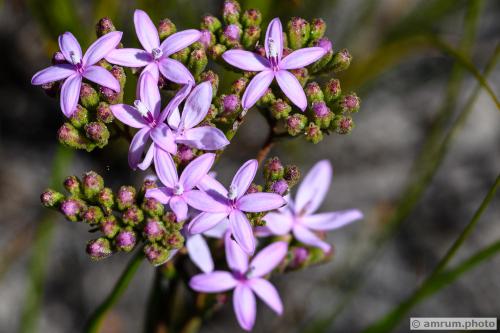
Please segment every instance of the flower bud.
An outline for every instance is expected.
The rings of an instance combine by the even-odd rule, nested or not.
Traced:
[[[52,59],[52,64],[55,65],[67,63],[67,62],[62,52],[58,51],[57,51],[53,54]]]
[[[59,205],[64,198],[64,195],[54,190],[49,188],[40,195],[41,202],[44,207],[51,208]]]
[[[180,225],[183,223],[179,223],[177,220],[175,213],[172,212],[172,211],[168,211],[163,215],[162,220],[168,228],[172,227],[173,226]]]
[[[307,123],[307,118],[306,116],[302,114],[297,113],[290,116],[286,119],[286,123],[285,126],[290,136],[295,136],[301,133],[305,127]]]
[[[60,83],[59,81],[55,81],[53,82],[49,82],[41,85],[41,87],[47,96],[55,98],[59,92],[60,88]]]
[[[160,202],[153,198],[145,198],[142,203],[141,208],[148,216],[154,217],[163,215],[164,211],[164,206]]]
[[[262,186],[258,185],[254,183],[251,183],[251,184],[247,190],[245,194],[250,194],[262,192],[263,189]]]
[[[216,40],[215,36],[212,32],[207,29],[204,29],[200,31],[201,35],[199,41],[203,46],[206,49],[215,44]]]
[[[150,175],[148,176],[146,176],[140,189],[140,194],[138,194],[142,197],[144,197],[146,192],[150,189],[153,189],[158,187],[156,181],[157,180],[156,176]]]
[[[112,69],[113,65],[108,62],[103,58],[104,59],[99,60],[95,65],[102,67],[107,70],[110,71]]]
[[[121,186],[117,194],[116,200],[117,204],[117,208],[121,211],[122,211],[130,207],[135,204],[136,190],[134,187],[130,186]]]
[[[169,250],[159,244],[155,243],[151,244],[147,244],[144,248],[144,253],[146,257],[151,264],[155,266],[159,266],[165,263],[169,258],[170,254]]]
[[[77,105],[76,109],[73,113],[69,118],[72,125],[76,128],[81,128],[85,126],[88,123],[89,117],[87,109],[81,106],[82,105]]]
[[[270,191],[277,194],[284,196],[288,190],[288,183],[283,179],[282,179],[272,183],[270,187]]]
[[[255,26],[260,26],[260,25],[262,21],[262,15],[260,11],[256,9],[249,9],[243,12],[242,16],[241,21],[244,27]]]
[[[223,15],[223,19],[226,24],[238,23],[240,15],[241,10],[240,5],[237,1],[233,0],[225,0],[223,5],[223,9],[222,11]]]
[[[268,158],[264,167],[264,176],[266,180],[277,180],[282,178],[284,174],[284,168],[279,158],[278,157]]]
[[[289,266],[290,269],[298,269],[303,267],[306,263],[309,256],[309,252],[306,248],[302,247],[293,247],[291,251],[292,255],[292,258],[288,266]]]
[[[204,49],[203,48],[201,49],[196,49],[192,51],[189,57],[188,66],[188,67],[191,71],[195,77],[196,77],[201,74],[206,67],[208,63],[207,55],[206,54]]]
[[[303,88],[307,82],[309,78],[309,74],[307,68],[300,68],[291,70],[290,71],[297,79]]]
[[[320,127],[320,128],[324,129],[328,128],[334,116],[333,112],[329,109],[325,102],[321,101],[317,101],[319,102],[313,102],[311,109],[312,111],[312,116],[314,123]]]
[[[170,19],[166,18],[160,21],[158,28],[158,33],[161,41],[162,41],[177,31],[175,25]]]
[[[222,94],[220,103],[221,105],[220,110],[221,115],[226,116],[232,116],[236,114],[240,109],[241,105],[240,100],[238,95],[232,94],[230,95],[223,95]]]
[[[220,29],[222,25],[218,18],[210,15],[206,15],[202,18],[201,23],[201,29],[205,29],[208,30],[213,33]]]
[[[260,45],[256,45],[254,49],[254,52],[262,56],[262,57],[266,57],[266,51],[264,46],[259,44]]]
[[[70,198],[62,201],[60,206],[60,210],[65,217],[70,221],[75,222],[80,220],[79,216],[81,212],[85,209],[85,204],[82,200],[74,198]]]
[[[87,209],[82,212],[81,217],[83,221],[84,222],[88,224],[93,225],[100,223],[102,218],[103,218],[103,213],[102,211],[99,207],[95,206],[89,206]]]
[[[159,241],[160,240],[164,237],[166,233],[166,229],[162,222],[154,220],[149,220],[145,225],[143,230],[144,238],[145,238],[151,242]]]
[[[205,122],[209,122],[213,120],[217,117],[218,113],[218,109],[216,108],[214,104],[211,104],[208,111],[206,116],[204,120]]]
[[[69,176],[64,180],[63,185],[68,192],[73,196],[76,197],[80,197],[80,196],[82,192],[82,186],[79,179],[75,176]]]
[[[116,236],[114,240],[116,248],[121,251],[128,252],[132,251],[136,244],[137,240],[136,234],[134,231],[130,230],[121,230]]]
[[[72,125],[69,123],[65,123],[58,129],[58,139],[60,143],[71,148],[78,149],[87,149],[85,150],[90,151],[95,148],[95,144],[92,143]]]
[[[187,48],[182,49],[175,53],[171,55],[171,58],[176,60],[186,65],[189,59],[190,51],[189,47],[185,47]]]
[[[260,38],[261,32],[261,30],[259,26],[250,26],[246,28],[245,28],[243,32],[242,39],[242,44],[244,48],[250,49],[257,44]]]
[[[310,37],[311,41],[316,41],[324,36],[326,29],[326,24],[324,20],[320,18],[316,18],[312,20],[311,24]]]
[[[212,46],[206,51],[209,57],[209,58],[215,61],[216,61],[220,59],[222,54],[227,50],[227,47],[221,44],[216,44]]]
[[[107,145],[110,135],[109,131],[107,128],[106,124],[103,123],[98,121],[99,122],[92,122],[86,125],[85,126],[85,131],[87,138],[96,143],[96,145],[100,148],[101,148]]]
[[[111,74],[117,79],[119,83],[121,88],[121,92],[120,92],[123,96],[123,89],[125,85],[126,81],[126,75],[123,67],[117,65],[113,65],[111,69],[110,70]]]
[[[234,47],[238,45],[241,38],[242,32],[241,28],[238,25],[234,24],[230,24],[224,28],[220,36],[220,40],[222,44],[226,45],[228,47]]]
[[[200,74],[199,79],[200,77],[200,82],[208,81],[211,83],[213,96],[214,97],[216,96],[219,84],[219,77],[216,73],[211,70],[209,70]]]
[[[110,105],[105,102],[100,102],[96,109],[96,116],[97,120],[107,124],[112,123],[114,119],[114,116],[109,106]]]
[[[271,106],[270,110],[272,115],[275,119],[286,119],[291,111],[292,109],[290,105],[284,101],[280,99],[277,99]]]
[[[168,233],[164,239],[165,243],[166,246],[170,248],[178,249],[183,247],[184,243],[184,238],[181,233],[181,232],[177,230],[170,233]]]
[[[96,261],[99,260],[103,259],[112,255],[111,247],[110,244],[109,240],[103,237],[100,237],[100,238],[92,240],[87,243],[86,250],[87,254],[91,257],[91,259]]]
[[[88,200],[93,200],[96,196],[104,187],[104,181],[103,179],[100,175],[93,171],[89,171],[84,174],[82,178],[82,182],[83,192],[85,196]]]
[[[328,69],[336,73],[346,70],[349,66],[351,62],[352,58],[352,57],[347,49],[342,49],[334,54],[332,58],[332,59],[328,65]]]
[[[324,91],[325,101],[330,104],[331,103],[336,100],[340,96],[341,92],[340,81],[337,79],[330,79],[326,84]]]
[[[249,81],[249,79],[248,78],[243,76],[234,81],[231,86],[231,93],[241,96],[243,92],[244,92]]]
[[[311,142],[314,144],[316,144],[323,140],[323,134],[319,126],[313,123],[309,123],[309,124],[305,130],[305,134],[306,140]]]
[[[309,39],[311,30],[310,25],[305,19],[298,17],[293,17],[288,23],[287,28],[288,42],[288,46],[294,50],[301,48],[305,46]]]
[[[97,196],[97,200],[104,210],[105,210],[106,214],[110,214],[112,210],[114,203],[114,196],[112,190],[109,188],[103,188],[98,194]]]
[[[354,121],[353,123],[352,117],[345,115],[336,115],[332,123],[332,128],[336,133],[341,134],[349,134],[355,126]]]
[[[272,105],[276,100],[276,98],[274,94],[273,93],[271,88],[268,88],[261,98],[257,101],[258,106],[266,107]]]
[[[323,48],[326,51],[325,55],[315,62],[310,66],[311,70],[313,73],[317,73],[321,71],[326,67],[333,57],[333,46],[331,41],[327,38],[320,38],[315,44],[315,46]]]
[[[108,238],[110,239],[114,238],[119,231],[120,231],[120,227],[118,222],[114,215],[110,215],[102,218],[100,227],[101,232]]]
[[[323,101],[324,97],[323,91],[321,89],[318,83],[313,81],[313,82],[308,83],[305,88],[305,92],[307,99],[308,103],[310,104],[317,101]]]
[[[301,175],[300,171],[297,166],[293,165],[287,165],[286,167],[285,165],[284,178],[288,184],[289,188],[291,188],[297,184],[299,182]]]
[[[336,114],[337,113],[354,113],[359,111],[360,105],[360,98],[353,92],[352,92],[345,95],[342,95],[337,102]]]
[[[138,208],[135,204],[123,212],[122,217],[123,222],[128,225],[132,226],[136,226],[144,220],[144,214],[142,210]]]
[[[110,18],[106,17],[100,19],[96,25],[96,34],[98,38],[106,34],[111,32],[116,31],[116,29],[113,23]]]
[[[107,87],[101,86],[99,86],[99,98],[109,104],[118,104],[122,102],[122,97],[121,93],[115,91]]]
[[[80,93],[80,100],[83,107],[94,110],[93,109],[98,105],[99,101],[99,97],[98,94],[94,88],[89,84],[85,83],[82,83]]]
[[[176,155],[176,159],[180,165],[186,165],[196,157],[194,149],[189,147],[185,145],[179,145],[178,148]]]

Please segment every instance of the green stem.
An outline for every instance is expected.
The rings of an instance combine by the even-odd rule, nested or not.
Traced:
[[[102,323],[107,313],[118,300],[127,288],[131,280],[141,264],[144,257],[142,250],[138,250],[134,257],[130,261],[111,292],[101,305],[97,308],[88,321],[86,327],[85,332],[90,333],[98,333]]]

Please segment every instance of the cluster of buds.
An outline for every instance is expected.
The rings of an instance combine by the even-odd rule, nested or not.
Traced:
[[[69,176],[64,180],[63,185],[69,194],[65,195],[52,189],[48,189],[41,194],[41,202],[45,207],[57,209],[71,222],[83,222],[89,225],[91,232],[101,231],[101,237],[89,241],[86,249],[89,256],[94,260],[99,260],[107,257],[118,251],[131,252],[140,242],[144,243],[144,252],[153,265],[157,265],[166,261],[169,257],[170,252],[183,246],[184,241],[181,231],[183,224],[177,221],[171,212],[166,212],[163,205],[153,198],[145,198],[144,194],[146,190],[157,187],[156,182],[147,178],[138,192],[133,186],[121,186],[115,193],[110,187],[105,187],[103,178],[93,170],[84,174],[81,179],[75,176]]]
[[[292,164],[284,166],[278,157],[272,157],[267,160],[264,166],[264,170],[263,170],[265,182],[265,187],[267,191],[278,194],[283,196],[287,195],[292,188],[297,184],[301,176],[300,171],[297,166]]]

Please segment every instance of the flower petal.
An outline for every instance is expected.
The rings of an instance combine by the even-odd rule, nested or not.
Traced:
[[[175,33],[168,37],[161,43],[160,48],[162,49],[164,56],[168,57],[169,56],[187,47],[195,42],[199,39],[201,35],[200,31],[193,29],[188,29]]]
[[[329,244],[323,241],[316,235],[304,226],[298,224],[293,227],[293,233],[295,238],[301,242],[307,245],[320,248],[325,252],[329,252],[331,248]]]
[[[254,178],[258,168],[258,164],[257,160],[253,159],[244,163],[239,169],[233,178],[231,183],[231,187],[236,193],[236,198],[238,199],[242,197],[245,193],[251,184]]]
[[[156,170],[156,174],[157,174],[162,183],[168,187],[173,188],[178,182],[178,178],[177,169],[171,155],[167,152],[161,149],[157,149],[157,151],[154,157],[154,161]]]
[[[161,124],[152,129],[150,133],[152,139],[155,143],[155,144],[163,150],[171,154],[175,154],[177,151],[177,146],[175,143],[175,136],[166,124]]]
[[[265,70],[254,76],[246,88],[242,98],[242,106],[244,110],[248,110],[263,96],[267,89],[270,85],[274,78],[274,72],[269,70]]]
[[[169,102],[162,112],[158,121],[158,122],[163,123],[168,117],[168,122],[169,126],[173,129],[177,129],[179,125],[180,119],[180,113],[178,107],[182,101],[186,98],[190,91],[193,85],[187,84],[183,86]],[[170,119],[172,114],[175,118]]]
[[[259,252],[253,259],[250,263],[250,277],[261,277],[269,273],[280,264],[283,259],[287,253],[288,248],[288,244],[283,241],[279,241],[271,244],[266,247]]]
[[[200,211],[214,213],[223,213],[227,215],[229,207],[223,201],[210,195],[202,191],[196,190],[192,190],[185,193],[184,192],[184,196],[188,204],[192,207]]]
[[[159,70],[164,77],[173,82],[180,84],[188,84],[188,83],[192,84],[195,82],[193,77],[189,70],[180,62],[176,60],[168,58],[163,58],[158,62],[158,66]]]
[[[236,241],[241,247],[243,251],[250,255],[254,253],[256,245],[255,238],[253,232],[252,227],[245,214],[238,210],[233,210],[229,215],[229,223],[231,231]]]
[[[79,74],[74,74],[66,79],[61,88],[60,99],[60,106],[65,116],[69,118],[73,113],[76,109],[80,93],[82,79]]]
[[[159,115],[161,107],[161,99],[159,90],[157,80],[155,80],[152,74],[146,71],[144,74],[140,76],[138,84],[139,84],[139,95],[140,99],[146,106],[150,112],[152,112],[154,119],[157,119]]]
[[[149,16],[144,11],[137,9],[134,13],[134,22],[136,34],[141,44],[148,53],[151,53],[154,48],[159,48],[160,42],[158,32],[154,24],[151,20]]]
[[[246,331],[250,331],[253,327],[255,322],[256,312],[256,302],[255,297],[251,289],[247,286],[243,284],[238,284],[235,289],[233,296],[233,304],[235,313],[240,326]]]
[[[145,197],[148,198],[153,198],[163,204],[168,204],[172,196],[172,190],[166,187],[157,187],[159,188],[154,188],[146,190]]]
[[[283,312],[283,305],[280,297],[275,287],[268,281],[264,279],[260,278],[256,278],[249,281],[249,286],[258,297],[263,301],[274,311],[280,316]]]
[[[151,165],[153,161],[156,150],[157,149],[155,144],[153,142],[148,149],[144,158],[142,162],[141,162],[136,166],[141,170],[147,170]]]
[[[115,104],[109,106],[114,116],[123,123],[129,126],[136,128],[143,128],[147,125],[143,118],[137,110],[133,107],[129,105],[123,104]]]
[[[217,224],[212,228],[202,233],[206,236],[219,239],[223,237],[226,234],[228,230],[228,224],[229,222],[227,218],[224,218],[222,221]]]
[[[210,293],[214,293],[223,292],[232,289],[237,285],[237,281],[233,277],[231,273],[223,271],[214,271],[214,272],[196,275],[190,280],[189,284],[192,289],[199,292]]]
[[[66,32],[59,36],[58,41],[60,50],[67,61],[72,64],[73,60],[71,54],[73,51],[74,56],[78,61],[82,59],[82,52],[81,47],[79,43],[71,32]]]
[[[261,192],[255,193],[247,194],[241,197],[237,202],[237,207],[241,210],[247,212],[253,212],[257,213],[277,209],[281,207],[286,204],[286,202],[283,197],[277,194],[273,193],[268,193]]]
[[[184,135],[176,139],[176,142],[179,143],[184,144],[190,147],[202,150],[212,151],[221,149],[226,146],[230,143],[227,139],[223,132],[219,129],[214,127],[208,126],[193,128],[185,130]]]
[[[189,234],[197,234],[205,232],[213,228],[227,217],[228,213],[214,213],[202,212],[192,219],[188,227]]]
[[[212,87],[209,81],[205,81],[195,87],[187,98],[185,104],[181,117],[181,123],[180,127],[188,129],[192,128],[199,124],[203,120],[207,114],[211,104],[212,98]]]
[[[188,206],[182,196],[177,196],[173,195],[169,202],[169,205],[171,209],[175,214],[178,221],[185,221],[187,217],[188,207]]]
[[[213,272],[214,265],[210,250],[203,236],[199,234],[191,236],[186,239],[186,247],[190,258],[197,267],[205,273]]]
[[[278,84],[285,95],[298,107],[299,107],[303,112],[307,106],[307,99],[302,87],[297,79],[294,75],[289,72],[285,70],[281,70],[275,73],[276,79]]]
[[[270,67],[269,61],[265,58],[258,54],[253,52],[243,50],[233,49],[234,50],[229,50],[223,53],[222,57],[226,62],[235,67],[247,71],[264,71]]]
[[[263,219],[266,223],[265,227],[269,229],[273,234],[278,235],[284,235],[290,232],[293,224],[293,217],[291,214],[283,212],[282,213],[274,212],[270,212],[263,217]]]
[[[195,187],[200,180],[205,176],[211,168],[214,162],[215,158],[215,154],[207,153],[198,157],[189,163],[185,168],[180,176],[179,182],[183,185],[185,191],[190,190]]]
[[[116,78],[107,70],[102,67],[98,66],[89,66],[84,70],[83,76],[88,80],[113,90],[116,92],[120,92],[120,84]]]
[[[274,18],[269,24],[266,33],[265,41],[264,42],[266,53],[268,57],[270,56],[269,41],[271,39],[274,41],[275,47],[278,52],[278,59],[282,59],[283,47],[283,33],[282,26],[281,22],[279,18]]]
[[[103,58],[108,55],[111,50],[115,49],[118,44],[119,44],[122,37],[122,32],[118,31],[114,31],[106,34],[99,38],[92,44],[90,46],[83,57],[82,63],[86,67],[93,65]]]
[[[242,249],[238,243],[232,239],[230,233],[226,233],[225,238],[225,246],[226,260],[229,267],[234,271],[244,274],[248,271],[248,256]]]
[[[159,79],[159,66],[157,62],[151,62],[143,69],[139,77],[139,81],[141,77],[141,76],[145,74],[146,73],[150,73],[157,82]],[[137,95],[140,94],[138,93],[139,89],[137,89]]]
[[[228,192],[224,186],[211,175],[209,173],[207,176],[203,177],[201,181],[198,183],[197,187],[201,190],[205,192],[214,197],[218,197],[218,198],[222,199],[227,197]]]
[[[118,65],[127,67],[138,68],[146,66],[153,61],[152,56],[147,52],[141,49],[131,48],[123,48],[119,49],[113,49],[106,55],[105,59],[110,63]]]
[[[319,47],[308,47],[310,48],[305,48],[294,51],[287,56],[281,60],[280,67],[282,69],[288,70],[293,69],[301,68],[306,66],[316,61],[324,56],[326,52],[323,48]]]
[[[332,168],[330,162],[326,160],[322,160],[315,164],[311,170],[306,175],[298,188],[295,200],[295,212],[299,213],[304,212],[309,214],[314,212],[321,204],[330,186],[332,175]]]
[[[67,64],[60,64],[48,67],[38,72],[32,77],[31,84],[36,85],[41,85],[52,82],[58,81],[66,78],[74,74],[75,74],[74,66]]]
[[[301,221],[304,225],[313,230],[332,230],[340,228],[355,221],[363,218],[362,212],[356,209],[349,210],[333,212],[310,215],[306,215],[301,218]]]
[[[135,170],[139,164],[142,160],[142,154],[149,139],[149,135],[150,129],[149,127],[145,127],[138,131],[134,136],[130,145],[129,149],[128,158],[128,162],[130,167]]]

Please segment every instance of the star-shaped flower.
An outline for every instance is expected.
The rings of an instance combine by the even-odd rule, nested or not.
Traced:
[[[181,31],[173,34],[167,38],[160,44],[160,40],[157,28],[146,13],[141,10],[136,10],[134,14],[134,21],[136,33],[139,40],[144,49],[124,48],[114,50],[107,55],[106,60],[111,63],[123,66],[138,68],[145,67],[144,72],[150,72],[157,82],[160,73],[169,80],[181,84],[194,83],[194,79],[191,73],[183,64],[176,60],[168,58],[173,54],[197,41],[200,38],[201,34],[198,30],[192,29]]]
[[[263,277],[271,272],[283,259],[287,252],[287,242],[277,242],[273,243],[262,250],[249,262],[247,254],[243,251],[236,242],[227,236],[225,241],[226,253],[226,260],[231,271],[216,271],[209,273],[196,275],[190,280],[189,284],[191,288],[199,292],[210,293],[219,293],[234,289],[233,296],[233,306],[238,322],[243,329],[249,331],[253,328],[256,315],[256,305],[255,294],[280,316],[283,311],[283,306],[279,294],[273,285]]]
[[[301,85],[297,79],[289,70],[305,67],[324,56],[326,52],[322,47],[310,47],[297,50],[282,59],[283,51],[283,36],[282,25],[278,17],[269,22],[264,44],[265,44],[266,57],[263,57],[258,54],[248,51],[235,49],[226,51],[222,55],[223,59],[230,64],[245,71],[260,72],[251,80],[246,89],[242,98],[242,107],[246,110],[250,108],[262,97],[266,90],[271,84],[274,78],[286,96],[298,107],[303,111],[307,106],[307,100],[305,94]]]
[[[59,64],[49,67],[38,72],[32,77],[31,83],[34,85],[42,85],[48,83],[65,79],[61,89],[60,105],[65,117],[69,117],[75,112],[80,94],[81,84],[83,78],[118,92],[120,91],[120,85],[117,79],[108,71],[102,67],[94,65],[99,61],[118,45],[122,36],[122,32],[116,31],[104,35],[94,42],[88,49],[83,57],[81,47],[72,33],[66,32],[59,36],[59,48],[67,63]]]
[[[265,229],[276,235],[284,235],[292,232],[295,238],[301,242],[308,245],[320,248],[327,253],[332,247],[315,235],[314,231],[324,231],[337,229],[362,218],[363,214],[359,210],[355,209],[333,212],[313,214],[319,207],[323,201],[330,186],[332,175],[332,169],[330,164],[326,159],[319,162],[310,170],[301,183],[296,194],[295,203],[291,198],[287,198],[288,204],[277,212],[270,212],[262,219],[266,221]]]

